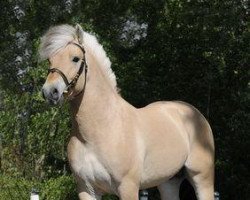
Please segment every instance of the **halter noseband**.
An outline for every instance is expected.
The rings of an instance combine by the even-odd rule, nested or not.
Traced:
[[[85,78],[84,87],[82,91],[79,94],[84,90],[85,90],[86,82],[86,78],[88,67],[86,63],[85,55],[85,51],[83,47],[77,43],[71,42],[68,44],[73,44],[77,46],[82,50],[83,54],[83,59],[81,59],[81,64],[79,69],[77,73],[73,79],[69,82],[66,76],[62,71],[57,68],[52,68],[48,70],[48,73],[52,73],[56,72],[57,73],[62,77],[64,82],[65,82],[66,86],[66,88],[63,93],[65,94],[69,93],[69,92],[76,84],[79,78],[83,71],[84,66],[85,68]],[[78,95],[77,93],[76,97]]]

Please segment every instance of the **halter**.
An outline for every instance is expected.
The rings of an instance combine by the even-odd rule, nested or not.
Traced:
[[[82,50],[83,54],[83,59],[81,59],[81,64],[79,69],[77,73],[73,79],[69,82],[66,76],[62,71],[57,68],[52,68],[48,70],[48,75],[49,73],[53,73],[55,72],[59,74],[62,78],[66,85],[66,89],[62,92],[65,94],[69,93],[72,88],[75,87],[76,84],[79,78],[83,71],[84,66],[85,68],[85,76],[84,87],[82,91],[75,96],[77,96],[82,92],[85,90],[86,83],[86,79],[88,68],[85,57],[85,52],[84,48],[80,45],[76,43],[72,42],[68,43],[71,44],[73,44],[77,46]]]

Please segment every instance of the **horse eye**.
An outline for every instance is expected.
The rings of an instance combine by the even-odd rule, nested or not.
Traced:
[[[79,57],[74,57],[72,60],[72,61],[77,63],[80,59]]]

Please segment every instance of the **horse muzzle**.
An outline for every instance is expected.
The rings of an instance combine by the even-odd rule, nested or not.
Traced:
[[[42,95],[43,97],[49,104],[54,105],[61,104],[63,101],[63,93],[64,89],[58,84],[47,84],[45,83],[42,89]]]

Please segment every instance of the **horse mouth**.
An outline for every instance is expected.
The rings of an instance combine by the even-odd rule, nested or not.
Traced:
[[[59,99],[47,98],[46,99],[46,100],[49,104],[53,106],[62,105],[64,99],[63,94]]]
[[[60,105],[63,103],[64,99],[64,95],[62,95],[56,98],[54,98],[50,95],[44,94],[44,92],[42,92],[42,95],[45,101],[49,104],[53,106]]]

